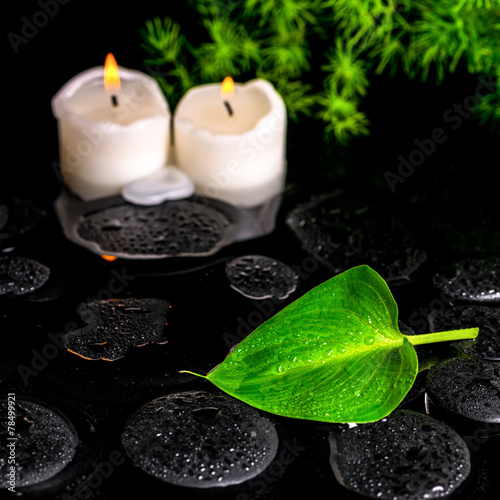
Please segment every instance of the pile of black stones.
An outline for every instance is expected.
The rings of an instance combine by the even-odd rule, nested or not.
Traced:
[[[315,498],[406,500],[441,499],[490,500],[500,487],[494,459],[500,437],[500,276],[498,255],[462,256],[443,265],[412,231],[412,227],[377,205],[340,189],[283,206],[274,232],[262,238],[220,246],[221,236],[230,225],[222,215],[206,211],[202,220],[192,206],[173,205],[152,212],[165,225],[172,216],[183,227],[171,259],[144,262],[122,259],[108,261],[66,240],[56,222],[25,200],[0,203],[0,325],[2,332],[1,415],[9,410],[8,394],[15,394],[16,488],[17,498],[86,498],[107,500],[148,493],[149,497],[259,499],[282,500],[300,492]],[[329,424],[288,419],[257,410],[225,394],[201,378],[179,372],[184,369],[205,374],[223,360],[230,348],[264,321],[328,277],[360,264],[369,264],[386,279],[400,307],[400,331],[409,335],[479,326],[478,339],[417,348],[421,370],[413,387],[396,411],[380,421],[366,424]],[[154,233],[143,246],[148,210],[129,212],[121,207],[119,225],[112,211],[90,214],[80,222],[81,237],[98,239],[103,248],[115,252],[118,233],[142,251],[164,251],[170,237]],[[0,465],[9,466],[9,427],[2,417]],[[194,249],[204,252],[202,257],[181,257]],[[7,476],[1,476],[0,492],[8,492]],[[55,257],[47,247],[57,247]],[[40,224],[47,242],[40,238]]]

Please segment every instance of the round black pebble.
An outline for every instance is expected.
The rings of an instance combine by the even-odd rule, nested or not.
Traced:
[[[2,421],[0,428],[2,446],[0,450],[0,470],[9,471],[8,459],[12,456],[9,445],[16,443],[13,449],[15,464],[15,486],[19,488],[37,484],[54,476],[67,466],[74,456],[77,445],[77,436],[71,425],[61,416],[52,410],[38,403],[19,399],[15,401],[14,406],[5,399],[0,402]],[[8,410],[13,408],[16,413],[15,428],[12,430],[7,421]],[[10,486],[8,476],[2,472],[0,479],[0,489],[6,489]],[[17,438],[15,441],[10,441],[11,436]]]
[[[477,338],[473,340],[469,340],[454,342],[453,345],[462,352],[470,356],[487,360],[496,361],[500,361],[500,307],[496,307],[476,305],[465,306],[463,305],[457,305],[441,311],[433,316],[433,321],[434,331],[443,331],[479,327],[479,332]]]
[[[414,500],[443,498],[455,492],[467,478],[471,467],[469,451],[465,442],[452,428],[424,414],[404,410],[397,411],[380,421],[349,428],[337,435],[331,434],[331,464],[337,479],[347,488],[370,498],[386,500]]]
[[[252,408],[230,398],[201,391],[190,391],[177,393],[156,399],[138,409],[127,421],[121,439],[123,447],[135,466],[147,473],[173,485],[194,488],[211,488],[238,484],[248,480],[263,472],[275,457],[278,446],[278,436],[273,424]]]
[[[339,273],[358,265],[365,264],[371,266],[387,281],[396,281],[407,280],[420,266],[426,259],[426,253],[417,248],[413,238],[401,223],[391,214],[378,209],[349,193],[338,191],[315,198],[310,202],[298,206],[288,214],[286,221],[301,241],[306,250],[334,272]]]
[[[18,296],[28,294],[37,290],[46,283],[50,276],[50,269],[42,264],[34,260],[18,256],[9,256],[0,256],[0,295],[11,296]]]
[[[230,283],[232,288],[249,298],[258,299],[273,298],[280,299],[284,299],[294,292],[297,286],[298,281],[298,277],[291,267],[280,261],[269,257],[258,255],[247,255],[231,260],[226,266],[226,275]]]
[[[441,362],[430,370],[426,385],[429,396],[433,404],[437,405],[442,411],[477,422],[500,424],[500,365],[474,358],[456,358]]]
[[[464,259],[449,266],[434,275],[434,284],[438,288],[450,299],[465,301],[469,302],[492,303],[500,302],[500,257],[494,256],[474,259]]]

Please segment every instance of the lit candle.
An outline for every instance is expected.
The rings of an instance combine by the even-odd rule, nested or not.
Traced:
[[[208,84],[191,89],[180,101],[174,113],[174,139],[177,165],[192,179],[199,194],[225,201],[237,206],[248,207],[260,205],[280,193],[284,185],[286,170],[285,150],[286,134],[286,109],[282,98],[268,81],[258,79],[235,86],[231,79],[226,79],[223,84]]]
[[[106,65],[90,69],[77,75],[64,85],[52,100],[53,112],[58,121],[61,171],[64,182],[73,193],[86,201],[120,194],[123,187],[131,182],[152,174],[162,168],[167,162],[170,128],[170,109],[156,81],[151,77],[141,72],[118,67],[113,56],[107,55]]]

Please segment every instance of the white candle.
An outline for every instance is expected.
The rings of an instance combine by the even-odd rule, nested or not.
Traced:
[[[221,84],[204,85],[191,89],[180,101],[174,113],[174,137],[177,165],[186,172],[193,181],[199,194],[222,200],[238,206],[248,207],[262,204],[282,191],[286,172],[285,148],[286,138],[286,109],[283,100],[270,83],[259,79],[236,85],[234,97],[221,97]],[[224,100],[229,100],[230,109],[224,104]]]
[[[64,85],[52,100],[53,112],[58,121],[61,170],[64,182],[71,191],[86,201],[120,194],[123,187],[133,181],[149,175],[160,169],[167,163],[168,147],[170,139],[170,109],[156,81],[151,77],[139,71],[119,68],[121,90],[108,92],[104,85],[104,66],[87,70],[77,75]]]

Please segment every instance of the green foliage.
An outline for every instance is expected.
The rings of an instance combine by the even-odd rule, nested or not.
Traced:
[[[222,80],[227,74],[242,80],[257,77],[266,78],[274,84],[285,100],[289,116],[295,121],[302,115],[316,116],[325,122],[325,138],[346,144],[351,138],[369,134],[369,120],[363,109],[363,99],[369,91],[370,78],[385,72],[392,76],[399,72],[411,78],[441,82],[460,67],[472,74],[493,75],[500,81],[500,0],[330,0],[244,0],[229,2],[218,0],[190,0],[195,18],[203,30],[195,43],[189,43],[180,26],[169,18],[148,20],[142,32],[143,46],[150,56],[144,63],[156,69],[156,75],[172,106],[191,86]],[[500,123],[500,94],[498,89],[482,99],[475,113],[482,123],[488,122],[494,127]]]
[[[234,348],[220,365],[203,377],[227,393],[253,406],[272,413],[288,417],[338,423],[362,423],[375,421],[385,417],[399,405],[412,386],[418,371],[417,356],[413,345],[478,337],[478,328],[411,336],[402,335],[398,328],[398,310],[397,305],[385,281],[368,266],[358,266],[334,277],[310,291],[264,323]]]

